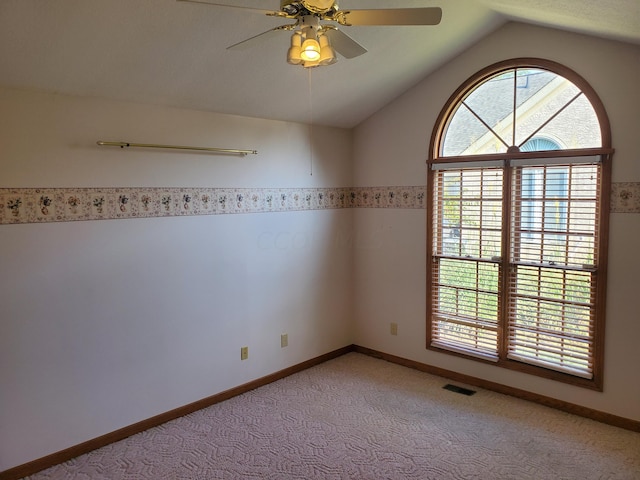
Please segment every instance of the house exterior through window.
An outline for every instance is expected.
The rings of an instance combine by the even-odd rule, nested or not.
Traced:
[[[438,119],[431,139],[428,178],[427,348],[599,390],[603,385],[604,305],[606,298],[606,255],[612,150],[608,119],[599,98],[585,80],[565,66],[541,59],[515,59],[488,67],[465,82],[450,98]]]

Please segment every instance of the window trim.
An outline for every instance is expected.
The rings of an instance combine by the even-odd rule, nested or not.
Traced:
[[[473,360],[602,392],[604,381],[604,359],[608,240],[611,185],[611,164],[614,151],[611,144],[611,133],[609,120],[601,100],[587,81],[570,68],[552,61],[538,58],[516,58],[499,62],[482,69],[464,82],[449,98],[438,116],[430,139],[427,181],[427,281],[426,285],[427,311],[426,349]],[[593,378],[588,379],[509,359],[506,355],[500,357],[497,361],[461,353],[431,345],[432,335],[431,321],[433,314],[430,304],[433,294],[433,274],[434,262],[432,248],[434,237],[434,228],[432,211],[434,188],[433,166],[437,164],[502,160],[504,161],[548,158],[579,157],[583,156],[599,156],[601,161],[601,182],[598,194],[600,205],[598,245],[599,257],[597,289],[595,295],[595,311],[593,353]],[[535,152],[512,152],[494,154],[451,156],[440,156],[448,123],[462,100],[473,90],[487,80],[504,71],[515,68],[539,68],[558,74],[575,84],[583,93],[594,109],[601,130],[601,147]],[[498,332],[498,350],[507,352],[507,321],[503,320],[503,325]],[[503,275],[502,291],[506,293],[508,286],[508,275]],[[501,298],[501,310],[507,307],[507,294]],[[504,242],[508,241],[508,232],[506,228],[502,233]],[[510,188],[511,179],[506,177],[505,181]],[[503,265],[508,263],[508,258],[503,258]]]

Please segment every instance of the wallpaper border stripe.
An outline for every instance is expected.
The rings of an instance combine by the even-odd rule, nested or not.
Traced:
[[[255,213],[352,208],[387,208],[424,209],[426,205],[426,186],[384,186],[377,187],[295,188],[210,188],[188,187],[60,188],[0,188],[0,224],[15,224],[181,216]],[[612,184],[611,213],[640,213],[640,182],[625,182]]]

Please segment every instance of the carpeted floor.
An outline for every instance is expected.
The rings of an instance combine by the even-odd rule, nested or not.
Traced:
[[[537,480],[552,479],[640,479],[640,434],[613,427],[492,392],[479,390],[472,397],[442,389],[447,380],[356,353],[351,353],[261,388],[154,428],[31,476],[30,480],[59,479],[108,480],[171,479],[305,479],[423,479]]]

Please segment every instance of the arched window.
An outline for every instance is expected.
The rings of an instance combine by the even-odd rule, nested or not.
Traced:
[[[591,388],[602,390],[607,241],[611,156],[609,121],[598,97],[584,79],[570,69],[550,61],[535,59],[515,59],[490,66],[472,77],[453,94],[439,116],[431,139],[428,180],[428,331],[427,348],[466,357]]]

